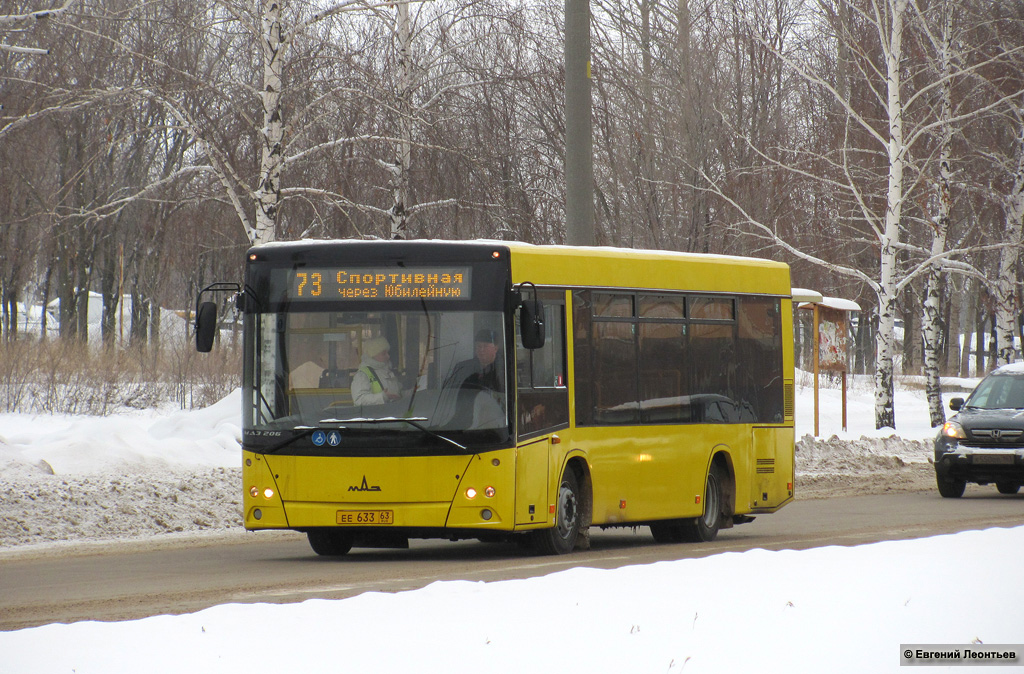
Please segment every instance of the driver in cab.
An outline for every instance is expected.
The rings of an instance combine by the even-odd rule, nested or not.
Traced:
[[[474,340],[474,357],[461,362],[457,364],[446,382],[446,386],[467,390],[486,390],[497,393],[502,393],[504,388],[502,363],[498,360],[500,337],[498,331],[491,329],[481,329],[476,334]]]

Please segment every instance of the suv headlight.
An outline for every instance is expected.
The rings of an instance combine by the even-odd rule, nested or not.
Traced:
[[[947,421],[943,426],[941,432],[942,435],[949,438],[960,439],[966,439],[966,435],[961,425],[954,421]]]

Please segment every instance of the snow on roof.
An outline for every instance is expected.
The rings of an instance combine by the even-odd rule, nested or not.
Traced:
[[[803,303],[819,303],[823,300],[823,296],[819,292],[812,290],[801,288],[792,288],[791,290],[792,300]]]
[[[827,308],[852,312],[858,312],[862,309],[857,302],[841,298],[821,296],[821,301],[813,301],[800,297],[795,296],[798,289],[793,289],[794,299],[802,302],[798,308],[811,308],[811,305],[816,304]],[[802,291],[812,293],[815,291]]]

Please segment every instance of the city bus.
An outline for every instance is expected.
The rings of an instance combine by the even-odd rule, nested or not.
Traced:
[[[545,246],[503,241],[342,241],[273,242],[249,249],[237,300],[243,319],[242,438],[245,528],[303,531],[317,555],[344,555],[354,547],[407,547],[410,538],[516,540],[545,555],[587,548],[591,528],[648,526],[657,542],[710,541],[722,530],[784,507],[794,496],[794,374],[789,266],[764,259],[594,247]],[[197,347],[210,350],[216,325],[216,304],[197,301]]]

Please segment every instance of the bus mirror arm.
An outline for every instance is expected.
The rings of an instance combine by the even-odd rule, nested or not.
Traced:
[[[217,318],[218,312],[216,303],[212,301],[201,301],[204,293],[227,292],[236,292],[236,305],[239,310],[244,311],[254,304],[256,299],[252,291],[247,287],[243,289],[239,284],[227,282],[216,282],[202,289],[197,295],[195,315],[195,328],[196,348],[198,352],[206,353],[212,350],[217,328]]]
[[[521,299],[519,303],[521,340],[524,347],[531,350],[542,348],[545,342],[544,307],[538,296],[537,290],[532,283],[525,282],[520,285],[519,291]],[[522,296],[522,288],[528,284],[533,290],[533,301]]]

